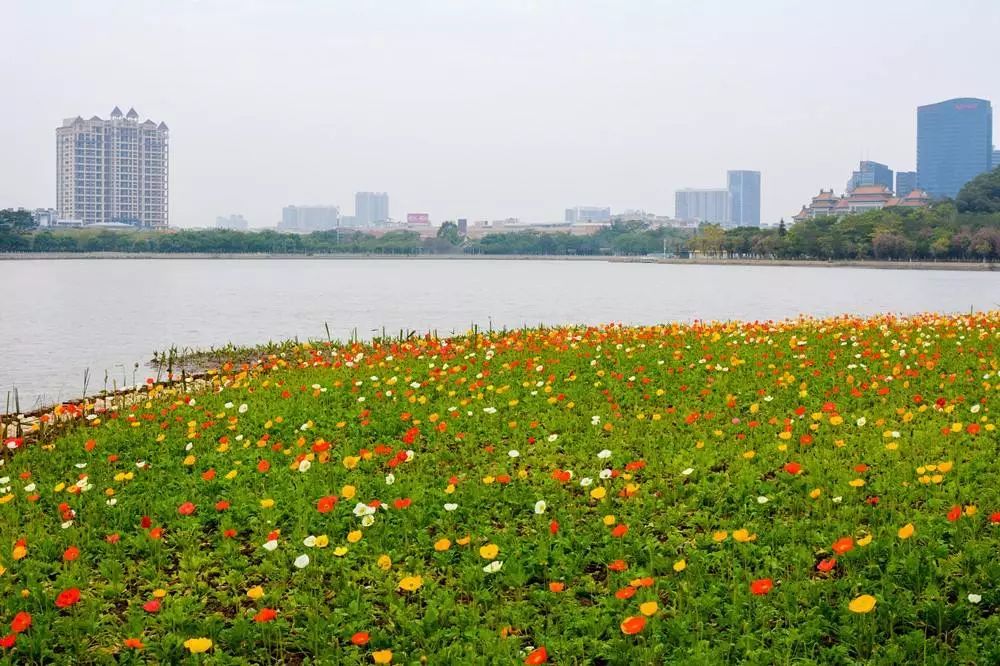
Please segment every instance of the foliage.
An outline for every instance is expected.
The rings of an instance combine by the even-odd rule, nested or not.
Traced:
[[[960,212],[989,213],[1000,213],[1000,166],[992,171],[981,174],[966,184],[959,192],[955,201],[957,208]]]
[[[0,487],[0,620],[0,658],[13,663],[520,663],[973,663],[999,662],[1000,490],[995,482],[1000,312],[967,315],[621,327],[575,327],[347,343],[302,344],[207,376],[212,388],[196,395],[156,384],[141,401],[104,412],[68,405],[56,409],[59,418],[78,418],[81,426],[49,442],[6,440]]]

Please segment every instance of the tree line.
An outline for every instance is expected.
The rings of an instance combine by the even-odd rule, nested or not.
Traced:
[[[53,230],[34,228],[29,212],[0,209],[0,252],[148,252],[153,253],[390,254],[461,253],[491,255],[686,255],[690,253],[723,258],[843,260],[860,259],[899,260],[912,259],[982,261],[1000,261],[1000,169],[979,176],[964,187],[955,200],[939,201],[926,208],[895,208],[875,210],[843,217],[822,217],[769,228],[746,227],[730,229],[706,223],[695,230],[652,226],[640,221],[616,222],[588,236],[530,231],[490,234],[478,239],[462,239],[454,222],[443,223],[434,238],[423,238],[415,232],[398,230],[377,236],[359,231],[322,231],[300,236],[272,231],[246,232],[220,229],[214,230],[129,231],[85,229]]]

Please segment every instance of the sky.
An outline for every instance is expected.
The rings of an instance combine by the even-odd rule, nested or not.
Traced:
[[[213,226],[216,216],[241,212],[254,227],[274,226],[287,204],[332,204],[353,215],[355,191],[388,191],[392,217],[427,211],[433,220],[518,218],[526,222],[561,221],[566,207],[590,204],[673,215],[675,190],[686,187],[725,187],[727,168],[762,171],[762,223],[790,217],[822,187],[841,190],[860,159],[880,160],[895,170],[915,170],[916,106],[955,97],[981,97],[1000,105],[1000,0],[839,0],[835,3],[785,0],[134,0],[0,0],[0,207],[55,207],[55,128],[67,117],[108,116],[114,105],[170,126],[170,224],[185,227]]]

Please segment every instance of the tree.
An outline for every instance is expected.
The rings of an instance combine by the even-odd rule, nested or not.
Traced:
[[[35,227],[34,219],[29,211],[22,209],[4,209],[0,211],[0,229],[6,229],[17,233],[27,231]]]
[[[443,239],[453,246],[459,245],[461,242],[461,238],[457,224],[451,221],[445,221],[439,228],[437,232],[437,239]]]
[[[785,236],[787,232],[786,224],[783,218],[781,218],[779,224],[778,228],[778,232],[779,236]]]
[[[955,200],[959,212],[1000,213],[1000,166],[998,168],[981,174],[970,181],[960,190]]]

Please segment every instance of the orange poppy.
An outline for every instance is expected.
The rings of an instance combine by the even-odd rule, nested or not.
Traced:
[[[641,616],[630,616],[623,621],[620,626],[622,632],[627,635],[633,635],[642,631],[646,625],[646,618],[640,615]]]
[[[524,664],[531,666],[545,663],[548,659],[547,651],[545,647],[541,646],[532,651],[524,660]]]

